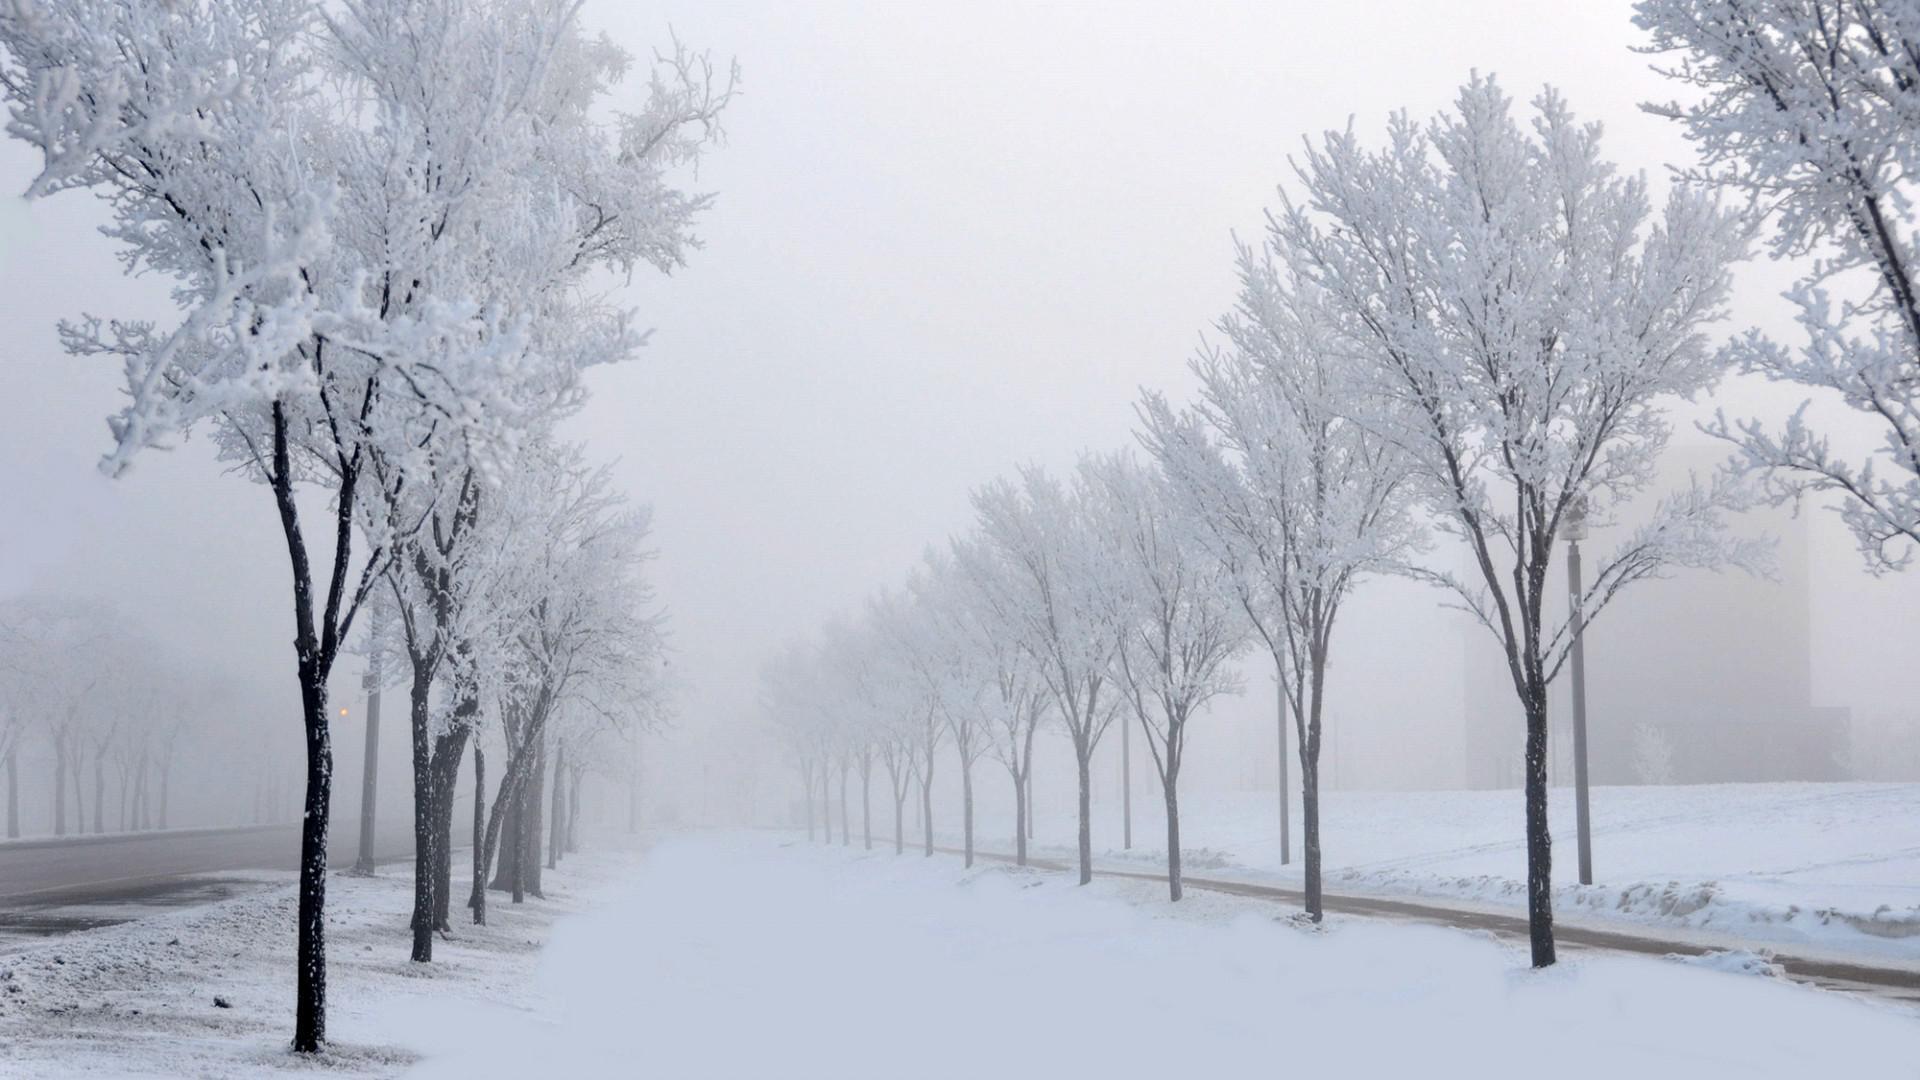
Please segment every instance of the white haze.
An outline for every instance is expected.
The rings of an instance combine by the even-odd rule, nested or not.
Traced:
[[[622,282],[656,333],[640,364],[594,374],[594,401],[568,432],[617,464],[620,485],[655,506],[659,592],[671,611],[682,717],[649,745],[653,810],[703,818],[767,817],[786,808],[794,782],[761,747],[754,674],[763,655],[902,576],[924,548],[968,526],[968,489],[1027,460],[1063,470],[1081,450],[1129,443],[1140,386],[1186,393],[1185,359],[1233,294],[1230,235],[1254,233],[1304,136],[1351,122],[1371,138],[1395,107],[1426,115],[1444,106],[1471,71],[1495,72],[1518,98],[1552,80],[1584,117],[1605,122],[1609,157],[1655,177],[1690,153],[1675,127],[1636,108],[1673,92],[1637,54],[1626,0],[1541,7],[1521,0],[1323,4],[748,4],[588,4],[586,18],[643,54],[672,27],[684,41],[741,60],[744,93],[726,118],[731,142],[705,162],[695,187],[721,193],[691,266],[672,279]],[[108,443],[102,418],[119,405],[112,365],[59,356],[52,320],[84,311],[165,313],[163,282],[123,279],[108,242],[87,232],[104,217],[83,195],[35,202],[0,199],[0,461],[0,594],[37,589],[109,596],[188,661],[217,667],[261,700],[259,724],[285,732],[289,771],[297,751],[284,552],[266,493],[220,472],[204,443],[145,458],[128,478],[108,482],[92,466]],[[1336,786],[1458,785],[1464,656],[1480,642],[1427,591],[1391,582],[1363,590],[1340,633],[1330,766]],[[1914,700],[1916,579],[1867,580],[1834,520],[1812,520],[1813,700],[1870,713]],[[1194,788],[1270,784],[1272,685],[1255,665],[1246,697],[1217,703],[1194,739]],[[1763,263],[1746,270],[1736,322],[1784,329],[1774,295],[1788,275]],[[1796,396],[1740,382],[1719,397],[1731,413],[1781,414]],[[31,172],[24,149],[0,144],[0,193],[23,191]],[[354,772],[356,726],[341,727],[343,773]]]

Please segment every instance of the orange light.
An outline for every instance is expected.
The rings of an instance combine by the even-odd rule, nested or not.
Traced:
[[[338,714],[342,717],[346,717],[349,711],[347,707],[341,707]]]

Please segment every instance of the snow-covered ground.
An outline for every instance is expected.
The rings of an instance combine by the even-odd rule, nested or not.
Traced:
[[[1766,979],[1661,960],[1583,955],[1536,974],[1513,948],[1475,935],[1429,927],[1335,919],[1323,933],[1300,930],[1261,902],[1197,893],[1175,908],[1151,884],[1108,879],[1078,890],[1066,876],[994,866],[963,872],[957,861],[812,847],[757,834],[671,840],[657,847],[622,898],[558,926],[536,983],[558,1018],[420,999],[396,1005],[394,1022],[432,1033],[418,1077],[653,1076],[684,1078],[953,1078],[1240,1076],[1254,1072],[1335,1077],[1777,1077],[1893,1075],[1920,1059],[1920,1020],[1907,1010]]]
[[[291,1032],[295,897],[290,874],[250,876],[280,881],[238,897],[26,944],[0,955],[0,1077],[253,1077],[283,1073],[388,1076],[402,1074],[421,1054],[421,1034],[398,1019],[407,1002],[425,999],[455,1011],[491,1005],[518,1010],[543,1008],[533,975],[541,947],[557,917],[587,907],[612,884],[634,873],[637,854],[589,851],[569,858],[546,876],[546,898],[512,907],[497,893],[490,927],[459,923],[456,937],[438,942],[433,965],[408,961],[411,876],[401,867],[371,879],[336,873],[328,881],[330,1052],[317,1062],[298,1060],[286,1049]]]
[[[430,968],[407,962],[405,875],[369,880],[336,875],[331,886],[332,1053],[317,1062],[296,1061],[285,1049],[292,894],[281,888],[47,942],[0,959],[0,1076],[253,1076],[278,1073],[486,1080],[493,1077],[935,1078],[1238,1076],[1251,1068],[1330,1076],[1509,1076],[1606,1077],[1686,1074],[1695,1078],[1889,1075],[1920,1057],[1920,1016],[1905,1008],[1787,984],[1744,956],[1703,964],[1583,954],[1541,974],[1512,946],[1461,931],[1334,917],[1323,930],[1303,929],[1261,901],[1197,892],[1175,907],[1150,883],[1105,878],[1082,890],[1066,875],[803,844],[784,834],[742,833],[668,837],[643,855],[580,855],[550,881],[550,899],[502,913],[495,926],[442,943]]]
[[[1556,905],[1564,917],[1709,932],[1768,945],[1911,962],[1920,961],[1920,785],[1849,783],[1595,788],[1593,798],[1595,886],[1577,885],[1571,790],[1554,788],[1550,812],[1555,844]],[[1329,891],[1447,897],[1489,906],[1523,909],[1525,864],[1519,791],[1452,791],[1419,793],[1331,792],[1324,798],[1323,836]],[[1294,865],[1279,866],[1277,809],[1271,792],[1195,796],[1182,802],[1182,842],[1188,874],[1217,874],[1287,884],[1299,882],[1299,816],[1296,792]],[[1164,859],[1164,827],[1157,787],[1135,786],[1133,850],[1122,850],[1118,800],[1096,806],[1094,844],[1102,858],[1157,863]],[[1036,818],[1037,849],[1051,855],[1071,854],[1076,821],[1070,812],[1044,812]],[[986,800],[976,829],[982,847],[1010,850],[1011,817],[995,802]],[[957,837],[955,808],[936,805],[937,833],[951,842]]]

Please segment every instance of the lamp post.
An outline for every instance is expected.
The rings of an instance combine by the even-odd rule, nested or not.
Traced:
[[[378,748],[382,678],[380,650],[384,631],[384,607],[376,602],[370,617],[371,624],[369,665],[363,680],[363,687],[367,695],[367,724],[364,743],[362,798],[358,854],[354,869],[359,874],[373,874],[375,869],[375,824]]]
[[[1588,537],[1588,504],[1585,495],[1578,495],[1568,504],[1563,529],[1569,544],[1567,565],[1572,639],[1571,667],[1575,794],[1579,882],[1584,885],[1593,884],[1589,804],[1584,656],[1583,591],[1580,542]]]

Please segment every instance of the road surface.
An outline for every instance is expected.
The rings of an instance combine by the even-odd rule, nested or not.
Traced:
[[[295,871],[299,862],[300,828],[297,822],[272,825],[214,829],[190,829],[0,842],[0,937],[40,936],[126,921],[147,910],[215,900],[270,883],[260,879],[220,875],[243,871]],[[412,857],[410,824],[398,820],[380,823],[374,848],[379,862]],[[358,853],[358,821],[335,821],[330,840],[330,866],[351,867]]]

